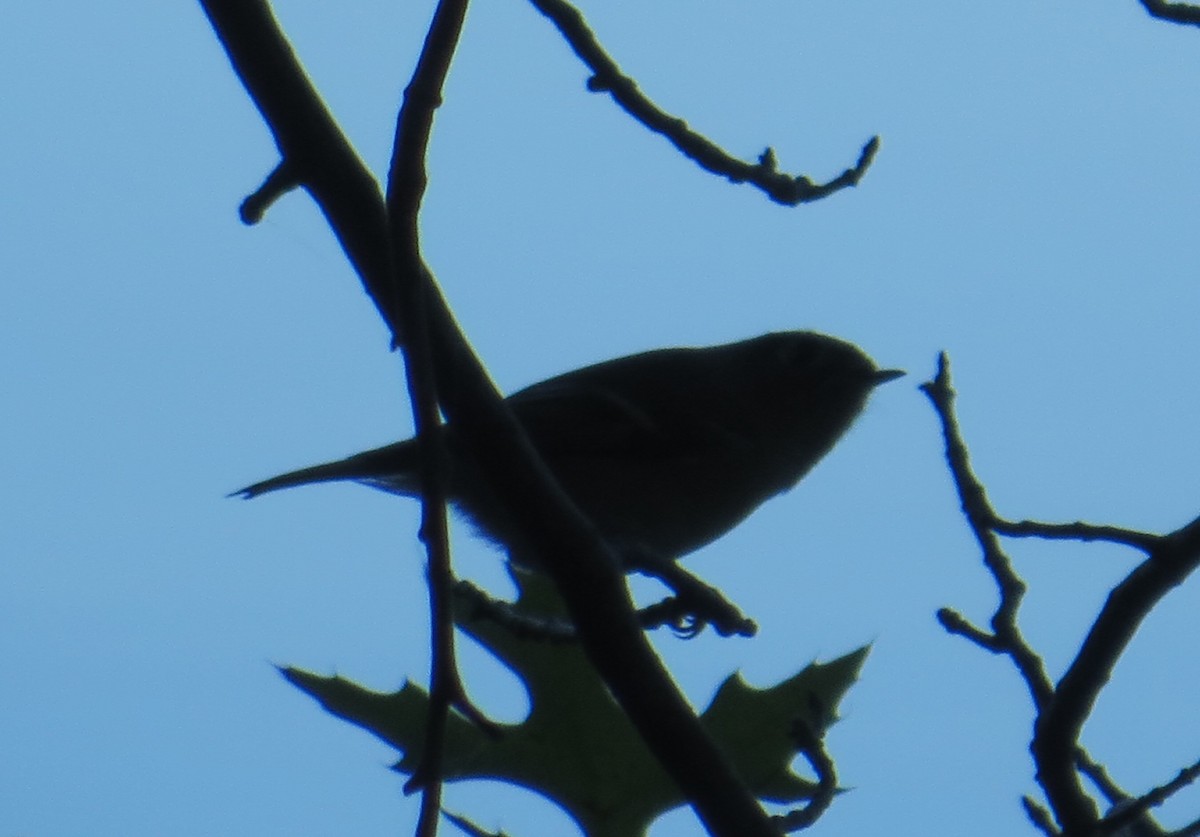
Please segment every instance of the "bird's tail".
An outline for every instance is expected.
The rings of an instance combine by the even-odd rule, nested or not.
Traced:
[[[308,467],[276,476],[235,491],[227,496],[250,499],[269,492],[305,484],[334,481],[355,481],[398,494],[412,495],[419,492],[416,480],[416,445],[410,440],[367,451],[344,459]]]

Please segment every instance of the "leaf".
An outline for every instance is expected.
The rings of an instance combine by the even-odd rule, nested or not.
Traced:
[[[524,722],[502,726],[502,737],[492,738],[452,711],[448,720],[444,759],[445,780],[494,779],[528,788],[565,808],[589,837],[637,837],[660,815],[686,801],[644,744],[577,645],[519,638],[492,620],[471,620],[465,610],[456,615],[459,626],[514,671],[529,691],[531,710]],[[826,664],[815,663],[777,685],[762,690],[750,686],[735,672],[722,683],[701,719],[753,792],[764,800],[787,804],[807,800],[816,785],[792,772],[791,763],[797,752],[790,733],[798,718],[820,737],[835,718],[835,708],[856,678],[868,651],[865,647]],[[429,695],[410,681],[394,694],[377,693],[341,677],[326,677],[287,667],[282,674],[332,713],[366,729],[398,749],[403,755],[395,769],[411,775],[420,761]],[[563,611],[548,579],[514,570],[520,594],[513,610],[526,615],[557,615]]]

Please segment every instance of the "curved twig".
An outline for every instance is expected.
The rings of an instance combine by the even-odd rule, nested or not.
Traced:
[[[986,650],[1010,656],[1033,695],[1037,714],[1031,748],[1037,776],[1063,835],[1082,837],[1108,832],[1139,816],[1196,777],[1189,767],[1172,783],[1133,800],[1111,782],[1105,771],[1078,746],[1083,727],[1118,661],[1144,619],[1167,592],[1184,581],[1200,564],[1200,518],[1166,537],[1123,528],[1080,523],[1060,524],[1004,521],[995,513],[978,478],[973,474],[953,411],[954,393],[950,385],[948,360],[943,352],[935,380],[922,386],[942,422],[948,462],[969,524],[983,552],[983,560],[999,588],[1001,601],[992,621],[992,632],[981,630],[952,609],[939,610],[938,619],[948,631],[965,637]],[[1051,684],[1041,659],[1026,642],[1015,623],[1025,586],[999,545],[997,535],[1115,542],[1147,552],[1148,557],[1111,591],[1074,660],[1058,682]],[[1109,800],[1123,805],[1123,810],[1103,820],[1080,781],[1081,773],[1090,776]],[[1026,813],[1045,834],[1059,833],[1040,806],[1026,798]]]
[[[682,153],[707,171],[723,176],[735,183],[750,183],[758,187],[773,201],[789,206],[816,201],[844,188],[856,186],[872,163],[881,143],[878,135],[869,139],[862,148],[855,164],[827,183],[817,184],[805,175],[791,175],[778,171],[774,151],[769,147],[752,163],[736,158],[702,135],[692,130],[685,120],[663,111],[642,93],[633,79],[623,74],[616,62],[605,52],[579,10],[564,0],[530,0],[536,9],[552,21],[576,54],[593,73],[587,84],[589,91],[608,93],[619,106],[648,129],[662,135]]]

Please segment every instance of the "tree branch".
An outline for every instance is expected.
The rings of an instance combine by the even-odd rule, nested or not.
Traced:
[[[1000,602],[991,620],[992,634],[988,634],[970,625],[953,611],[944,608],[938,615],[944,627],[969,638],[993,653],[1002,653],[1011,658],[1030,692],[1035,707],[1039,712],[1053,697],[1053,687],[1042,660],[1024,638],[1017,623],[1017,615],[1027,587],[1013,569],[1010,559],[1001,547],[994,531],[995,514],[982,484],[972,471],[967,450],[953,411],[955,393],[951,386],[948,355],[940,354],[937,374],[933,381],[922,384],[921,388],[933,404],[942,425],[946,456],[967,522],[981,549],[984,563],[991,574],[1000,594]]]
[[[325,107],[283,35],[265,0],[201,0],[201,4],[236,73],[262,116],[278,148],[290,180],[306,189],[325,217],[372,300],[395,337],[399,331],[393,320],[395,300],[385,295],[393,292],[386,213],[378,186]]]
[[[1114,810],[1105,817],[1101,824],[1102,834],[1113,834],[1134,821],[1146,816],[1151,808],[1160,805],[1173,795],[1200,778],[1200,762],[1196,762],[1180,771],[1172,780],[1147,792],[1136,798],[1127,797],[1114,805]],[[1150,820],[1146,825],[1157,833],[1162,833],[1161,829]]]
[[[429,284],[420,252],[419,213],[428,181],[425,160],[435,114],[465,19],[468,0],[442,0],[438,4],[398,115],[386,196],[394,290],[387,296],[399,302],[391,320],[402,325],[401,343],[419,447],[422,513],[420,534],[428,554],[427,582],[430,603],[431,651],[430,699],[421,762],[405,787],[423,789],[417,832],[420,837],[434,837],[440,815],[444,742],[448,713],[452,705],[470,707],[456,662],[452,593],[454,582],[450,557],[446,497],[445,459],[441,439],[437,387],[428,328],[427,303]],[[472,712],[468,714],[478,719],[482,713]]]
[[[778,171],[774,151],[768,147],[754,164],[735,158],[702,135],[691,130],[685,120],[664,112],[641,92],[633,79],[623,74],[616,62],[606,53],[589,27],[581,12],[565,0],[530,0],[536,9],[552,21],[576,54],[594,73],[587,86],[591,92],[607,92],[619,106],[648,129],[662,135],[687,157],[709,172],[723,176],[735,183],[747,182],[759,187],[772,201],[790,206],[816,201],[844,188],[856,186],[872,163],[881,141],[878,136],[872,137],[863,147],[855,164],[827,183],[818,185],[805,175],[792,176]]]
[[[1080,521],[1069,523],[1052,523],[1027,520],[1011,521],[995,516],[991,522],[991,528],[998,533],[1010,537],[1034,537],[1051,540],[1073,540],[1083,542],[1107,542],[1132,547],[1150,554],[1162,539],[1162,536],[1121,527],[1090,524]]]
[[[1031,749],[1038,769],[1038,779],[1054,809],[1066,835],[1084,835],[1096,822],[1094,805],[1083,791],[1075,765],[1075,749],[1085,723],[1101,690],[1107,683],[1117,662],[1142,622],[1166,593],[1183,582],[1200,565],[1200,517],[1163,539],[1151,555],[1112,590],[1077,655],[1057,685],[1055,698],[1037,720]]]
[[[1024,810],[1031,823],[1046,837],[1057,837],[1060,833],[1054,823],[1050,812],[1044,807],[1028,796],[1023,796],[1021,801]]]
[[[1200,7],[1185,3],[1165,2],[1165,0],[1139,0],[1148,13],[1153,17],[1185,25],[1195,25],[1200,26]]]
[[[804,720],[797,718],[792,731],[798,750],[809,763],[817,777],[817,786],[806,807],[790,811],[784,815],[775,817],[774,822],[781,831],[790,833],[812,827],[828,809],[837,791],[837,778],[835,764],[825,748],[823,741]]]
[[[498,495],[509,499],[512,513],[532,542],[566,602],[588,656],[651,749],[690,800],[706,827],[715,835],[776,837],[764,812],[708,736],[638,626],[617,557],[553,481],[467,345],[424,264],[420,265],[439,402]],[[200,0],[239,75],[275,137],[284,160],[321,208],[393,335],[394,345],[403,336],[396,320],[397,280],[411,279],[398,264],[394,273],[389,219],[376,184],[329,115],[301,69],[263,0]]]
[[[1160,799],[1154,791],[1138,800],[1132,813],[1121,813],[1102,823],[1095,802],[1080,785],[1081,772],[1093,778],[1110,799],[1117,791],[1103,770],[1079,746],[1082,729],[1114,667],[1143,620],[1167,592],[1184,581],[1200,564],[1200,517],[1170,535],[1161,536],[1110,526],[1003,521],[993,510],[977,477],[973,475],[953,410],[954,391],[950,388],[948,361],[943,352],[935,381],[922,385],[942,421],[947,459],[969,524],[983,552],[984,561],[1000,590],[1001,602],[992,621],[992,634],[981,630],[953,611],[943,608],[938,617],[948,631],[962,635],[989,651],[1009,655],[1032,692],[1037,712],[1031,746],[1037,777],[1064,836],[1084,837],[1134,819]],[[1051,684],[1041,661],[1019,632],[1015,619],[1025,587],[998,544],[996,532],[1017,536],[1103,540],[1127,545],[1148,553],[1148,557],[1111,591],[1074,660],[1057,684]],[[1026,811],[1044,833],[1051,833],[1041,808],[1026,800]],[[1195,777],[1188,770],[1180,774],[1162,799]]]

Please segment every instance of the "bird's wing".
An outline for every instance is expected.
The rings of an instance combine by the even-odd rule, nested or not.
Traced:
[[[600,381],[569,377],[547,380],[511,395],[508,402],[536,448],[544,455],[552,457],[557,454],[592,456],[616,455],[652,458],[684,455],[738,443],[737,433],[695,410],[677,408],[672,399],[648,399],[632,397],[623,390]]]

